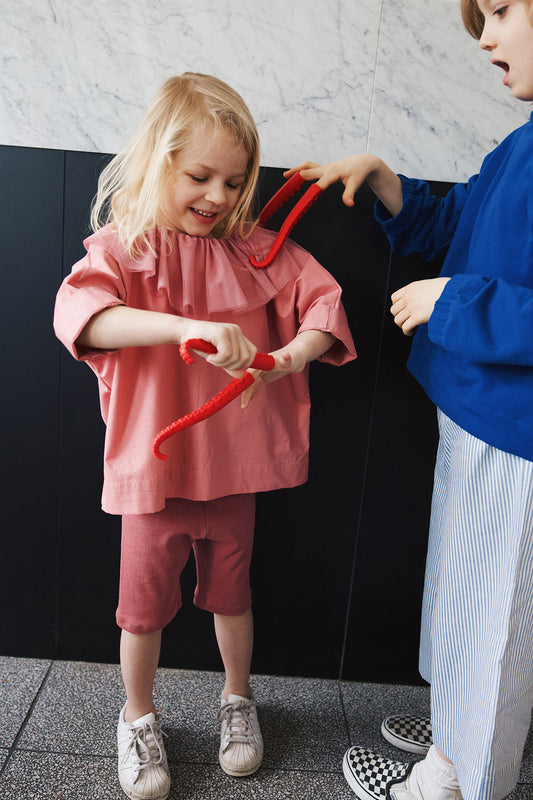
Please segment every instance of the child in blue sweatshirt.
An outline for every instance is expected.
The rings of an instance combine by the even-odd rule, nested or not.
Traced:
[[[352,789],[363,800],[501,800],[516,786],[533,703],[533,113],[529,121],[506,138],[484,161],[479,174],[452,189],[444,199],[431,196],[427,183],[395,175],[379,158],[361,154],[323,167],[309,162],[294,169],[323,188],[340,179],[345,184],[344,203],[352,206],[355,191],[366,180],[378,197],[375,213],[396,253],[418,252],[426,259],[448,249],[440,277],[409,284],[392,295],[392,312],[396,323],[407,336],[416,332],[408,366],[438,408],[440,440],[436,466],[424,595],[420,653],[420,673],[431,685],[432,744],[410,734],[408,724],[381,728],[388,739],[404,749],[428,754],[414,765],[387,760],[361,747],[351,747],[344,757],[344,773]],[[533,0],[461,0],[464,25],[504,72],[504,83],[517,99],[533,101]]]

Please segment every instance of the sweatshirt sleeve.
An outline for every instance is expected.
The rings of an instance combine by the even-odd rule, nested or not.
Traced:
[[[448,281],[435,307],[428,323],[428,334],[431,341],[447,350],[455,352],[473,363],[527,366],[533,366],[533,290],[498,278],[491,279],[478,275],[456,274]]]
[[[375,216],[388,238],[394,252],[405,255],[416,252],[426,261],[433,259],[440,251],[448,247],[454,234],[460,216],[467,199],[477,179],[477,174],[466,183],[456,184],[443,199],[430,194],[430,188],[427,182],[407,178],[399,174],[402,185],[403,203],[402,210],[393,218],[379,199],[375,205]]]

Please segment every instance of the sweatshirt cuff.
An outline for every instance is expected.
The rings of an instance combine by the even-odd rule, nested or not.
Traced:
[[[393,236],[397,230],[403,230],[411,218],[417,206],[417,195],[419,192],[419,186],[422,182],[410,179],[401,174],[398,174],[402,185],[402,208],[396,216],[392,216],[383,203],[378,199],[374,206],[374,214],[375,218],[380,224],[387,235]]]
[[[440,346],[444,346],[444,341],[446,332],[446,328],[449,320],[452,306],[459,294],[460,282],[457,278],[459,276],[453,276],[446,284],[439,298],[436,302],[432,313],[428,322],[428,336],[433,343]]]

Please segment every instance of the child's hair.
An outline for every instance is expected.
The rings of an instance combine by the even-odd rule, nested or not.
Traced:
[[[232,134],[248,155],[247,169],[240,199],[230,215],[215,227],[211,235],[216,237],[229,236],[236,228],[241,235],[245,235],[245,224],[253,220],[252,207],[259,171],[259,138],[253,118],[240,95],[224,82],[214,77],[197,73],[185,73],[167,80],[157,92],[139,129],[129,144],[102,171],[91,211],[91,225],[94,231],[111,221],[116,227],[123,243],[130,254],[140,254],[147,243],[146,232],[155,225],[166,182],[170,177],[173,160],[205,124],[210,124]]]
[[[484,26],[484,17],[479,7],[477,0],[461,0],[461,11],[464,25],[468,33],[474,38],[480,40]],[[530,23],[533,3],[533,0],[522,0],[529,8]]]

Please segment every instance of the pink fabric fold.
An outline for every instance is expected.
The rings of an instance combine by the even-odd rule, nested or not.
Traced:
[[[107,227],[84,241],[86,250],[100,246],[111,254],[128,272],[143,273],[146,279],[155,278],[158,293],[167,295],[170,304],[177,313],[201,319],[229,311],[252,310],[268,303],[293,278],[300,273],[297,261],[288,249],[285,258],[275,261],[268,270],[257,269],[250,264],[250,255],[263,257],[270,249],[276,235],[271,231],[257,227],[247,240],[236,236],[219,239],[193,236],[160,228],[149,230],[147,236],[150,246],[140,258],[125,256],[120,243],[112,229]]]

